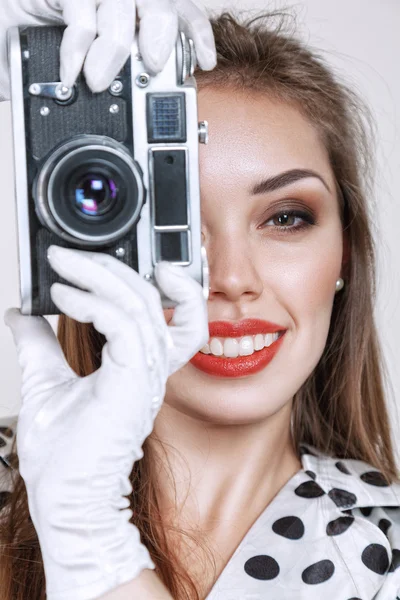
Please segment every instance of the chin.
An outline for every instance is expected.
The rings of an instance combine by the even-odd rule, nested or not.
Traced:
[[[327,331],[321,331],[322,327],[316,327],[311,336],[299,334],[294,338],[290,336],[281,350],[266,368],[247,376],[230,378],[210,375],[188,363],[168,378],[164,403],[170,407],[190,417],[217,424],[245,425],[259,422],[281,412],[285,408],[291,410],[293,397],[302,387],[314,370],[320,359],[326,343]]]
[[[172,375],[167,382],[164,404],[171,408],[192,418],[211,423],[229,425],[245,425],[259,422],[279,412],[290,403],[295,392],[285,391],[277,382],[269,389],[264,377],[256,381],[254,376],[232,379],[214,378],[202,373],[189,364]]]

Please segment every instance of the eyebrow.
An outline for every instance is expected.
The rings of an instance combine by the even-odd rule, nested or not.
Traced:
[[[312,170],[302,169],[292,169],[294,170],[289,170],[262,181],[255,185],[251,190],[251,194],[254,195],[262,194],[274,191],[280,188],[284,187],[304,178],[314,177],[319,179],[331,194],[331,190],[321,175]]]

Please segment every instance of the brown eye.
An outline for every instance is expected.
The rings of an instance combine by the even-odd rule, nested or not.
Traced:
[[[276,232],[283,233],[294,233],[303,230],[316,224],[315,218],[309,213],[304,211],[288,209],[275,214],[268,220],[263,223],[262,227],[265,229],[272,227]],[[268,226],[269,222],[272,225]]]
[[[294,225],[296,217],[292,214],[282,213],[273,218],[274,224],[278,226],[289,226],[289,227]]]

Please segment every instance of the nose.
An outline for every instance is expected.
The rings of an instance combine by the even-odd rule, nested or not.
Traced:
[[[246,235],[239,232],[235,233],[231,231],[223,233],[219,230],[218,235],[211,236],[204,244],[206,248],[209,267],[210,287],[209,302],[214,302],[218,300],[222,300],[233,303],[239,303],[253,301],[261,296],[263,289],[263,282],[257,264],[257,253]]]

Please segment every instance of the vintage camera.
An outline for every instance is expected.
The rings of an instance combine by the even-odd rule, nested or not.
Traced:
[[[193,42],[180,32],[174,49],[163,71],[153,77],[146,72],[139,52],[136,34],[127,63],[106,91],[93,95],[81,73],[73,89],[64,88],[59,80],[59,50],[65,26],[13,27],[8,30],[8,53],[11,81],[11,91],[22,314],[30,315],[53,315],[61,313],[50,298],[50,287],[55,281],[66,282],[51,269],[46,251],[51,244],[72,248],[108,253],[129,265],[155,286],[153,274],[156,263],[163,260],[185,267],[189,275],[201,284],[206,300],[209,290],[207,257],[201,239],[198,143],[208,143],[207,122],[198,123],[196,82],[193,76],[196,60]],[[176,305],[160,291],[163,307],[168,309]]]

